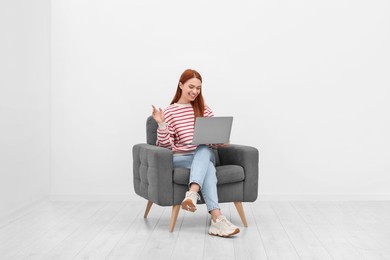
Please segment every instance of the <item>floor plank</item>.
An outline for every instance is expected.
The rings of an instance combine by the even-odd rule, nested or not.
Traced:
[[[348,260],[346,259],[355,260],[365,259],[363,255],[347,240],[344,233],[338,228],[326,219],[323,215],[317,208],[313,207],[312,203],[308,202],[291,202],[293,208],[294,208],[324,247],[335,260]]]
[[[248,227],[244,227],[237,211],[233,203],[229,205],[230,207],[230,219],[232,223],[240,228],[240,232],[237,236],[240,238],[233,240],[235,255],[235,259],[239,259],[258,260],[268,259],[261,236],[259,232],[253,215],[252,208],[250,203],[243,203],[243,206],[246,217],[248,223]]]
[[[390,211],[388,210],[382,210],[385,209],[381,207],[382,202],[374,202],[341,202],[340,206],[344,211],[346,215],[353,216],[355,221],[362,229],[371,234],[372,238],[383,248],[385,257],[390,258],[390,249],[388,246],[390,243],[390,224],[388,220],[389,219]]]
[[[372,235],[368,232],[364,230],[357,224],[355,215],[350,215],[340,206],[340,202],[313,202],[314,205],[321,213],[326,218],[338,229],[342,232],[347,239],[358,251],[361,254],[367,259],[389,259],[386,255],[385,249],[381,245],[377,243]]]
[[[277,216],[288,236],[291,242],[294,246],[301,260],[302,259],[322,259],[327,260],[332,258],[328,251],[324,247],[310,228],[303,220],[301,217],[291,205],[289,202],[272,202],[272,207],[276,213]]]
[[[32,213],[38,211],[43,208],[47,208],[48,205],[50,205],[50,201],[43,199],[39,201],[20,208],[11,212],[11,213],[5,215],[1,215],[0,220],[0,230],[4,227],[22,218],[27,216]]]
[[[195,260],[199,260],[203,259],[203,255],[205,239],[205,232],[208,231],[208,223],[206,223],[208,214],[205,205],[197,205],[197,211],[193,213],[182,210],[179,214],[183,216],[183,218],[180,226],[176,227],[178,234],[177,240],[173,250],[171,259],[175,260],[179,260],[183,259],[183,256],[191,256],[190,258]]]
[[[141,254],[138,259],[143,260],[168,259],[170,259],[176,243],[183,217],[183,212],[179,212],[179,213],[174,232],[169,232],[169,227],[172,210],[172,207],[164,207],[164,210],[157,225],[152,232],[143,249]]]
[[[256,202],[252,207],[255,220],[258,229],[261,236],[268,259],[273,259],[277,260],[282,259],[300,259],[297,251],[294,245],[290,239],[286,231],[280,221],[278,216],[272,207],[273,202],[266,202],[262,201],[260,202]]]
[[[106,202],[102,201],[90,202],[46,202],[37,204],[4,220],[3,225],[0,229],[0,249],[1,259],[179,259],[187,258],[196,259],[289,259],[349,259],[353,260],[366,259],[390,259],[390,217],[390,201],[292,201],[258,201],[254,203],[243,203],[248,223],[248,228],[244,228],[233,203],[221,203],[222,212],[234,224],[240,227],[241,231],[237,236],[228,239],[208,235],[210,218],[205,205],[198,205],[198,211],[194,213],[180,211],[174,232],[170,233],[168,228],[171,214],[171,207],[161,207],[154,204],[147,219],[142,218],[147,201],[137,197],[127,202]]]
[[[0,232],[0,252],[4,252],[1,256],[5,258],[15,257],[18,255],[23,254],[34,243],[41,240],[41,238],[59,223],[69,214],[70,214],[82,204],[80,203],[59,202],[61,203],[48,203],[45,209],[40,208],[38,211],[23,217],[3,228]]]
[[[130,201],[132,202],[127,202],[124,206],[106,227],[103,228],[96,237],[89,242],[88,245],[79,252],[74,259],[105,259],[120,240],[124,236],[126,232],[134,222],[140,215],[144,210],[144,205],[138,202]]]
[[[108,255],[106,259],[138,259],[142,256],[143,250],[151,235],[158,224],[163,214],[166,207],[162,207],[155,205],[153,205],[146,220],[143,217],[143,210],[139,212],[133,223],[129,227],[127,231],[124,235]],[[147,201],[145,200],[144,204],[146,208]],[[169,232],[168,228],[166,232]]]
[[[71,259],[76,256],[78,252],[84,248],[88,243],[90,241],[102,230],[117,213],[123,206],[125,202],[106,202],[101,207],[97,206],[97,210],[89,212],[81,219],[76,219],[72,228],[70,230],[67,226],[63,235],[64,239],[57,245],[44,255],[41,259]]]

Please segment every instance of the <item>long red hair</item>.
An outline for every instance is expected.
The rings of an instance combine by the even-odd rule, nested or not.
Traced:
[[[202,78],[200,74],[195,70],[190,69],[186,69],[182,74],[179,81],[175,95],[173,99],[170,104],[177,102],[180,98],[182,94],[182,90],[180,87],[180,83],[184,84],[187,81],[192,78],[196,78],[200,80],[202,83]],[[200,92],[194,101],[190,102],[194,110],[194,114],[195,118],[198,117],[203,117],[204,115],[204,109],[205,105],[204,104],[204,100],[202,94],[202,90],[201,88]]]

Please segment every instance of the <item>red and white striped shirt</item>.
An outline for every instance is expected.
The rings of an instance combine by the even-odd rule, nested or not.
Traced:
[[[197,145],[189,145],[192,141],[194,132],[194,112],[193,108],[191,104],[182,104],[174,103],[166,108],[163,113],[165,117],[165,123],[159,125],[157,132],[157,140],[156,145],[162,147],[168,148],[172,150],[175,154],[180,153],[189,153],[194,151],[197,147]],[[213,111],[205,104],[204,117],[210,117],[214,116]]]

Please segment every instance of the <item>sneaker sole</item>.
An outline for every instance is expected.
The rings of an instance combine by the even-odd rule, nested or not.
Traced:
[[[182,209],[187,211],[194,212],[196,211],[196,207],[193,203],[191,199],[186,199],[188,200],[184,200],[181,205],[181,207]]]
[[[236,229],[231,233],[227,235],[223,235],[215,234],[210,232],[209,235],[222,237],[227,238],[239,233],[240,231],[240,229],[238,228]]]

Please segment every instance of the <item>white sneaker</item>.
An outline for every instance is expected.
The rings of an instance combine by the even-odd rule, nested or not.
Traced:
[[[183,200],[181,205],[182,209],[193,212],[197,211],[196,210],[197,199],[198,200],[200,200],[200,197],[198,193],[193,191],[187,191],[184,200]]]
[[[209,234],[212,235],[224,237],[229,237],[234,235],[240,232],[240,229],[229,221],[227,220],[225,216],[221,215],[220,215],[215,222],[211,218],[211,225],[209,230]]]

